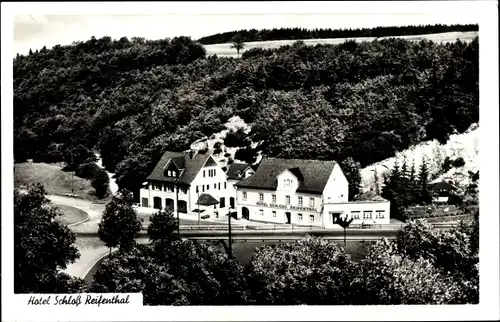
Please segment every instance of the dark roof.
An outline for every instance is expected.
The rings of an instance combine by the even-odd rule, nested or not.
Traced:
[[[291,171],[299,180],[299,186],[296,192],[305,192],[321,194],[323,191],[330,175],[333,170],[336,163],[335,161],[304,160],[296,159],[287,159],[267,158],[262,161],[256,171],[255,174],[238,182],[235,186],[239,187],[263,189],[275,190],[277,187],[277,176],[287,170]]]
[[[170,160],[182,171],[179,179],[179,183],[189,184],[191,183],[207,161],[212,156],[209,154],[197,154],[191,159],[188,152],[176,152],[167,151],[163,155],[152,172],[146,179],[150,180],[166,182],[175,182],[175,177],[166,177],[164,174],[164,168]]]
[[[197,204],[201,205],[208,206],[214,205],[220,203],[214,197],[209,194],[203,193],[205,194],[201,194],[198,199]]]
[[[232,179],[237,180],[241,179],[243,177],[243,173],[240,174],[242,175],[238,175],[239,170],[240,171],[242,172],[249,167],[249,164],[245,163],[240,163],[232,162],[234,163],[230,164],[228,169],[226,173],[228,179]]]
[[[449,183],[445,181],[441,181],[441,182],[434,183],[429,185],[429,187],[433,190],[446,190],[448,191],[457,189],[456,188],[456,187]]]

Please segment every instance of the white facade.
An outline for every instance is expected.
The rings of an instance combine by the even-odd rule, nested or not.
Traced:
[[[190,184],[180,182],[177,196],[174,183],[149,180],[147,186],[140,190],[140,202],[142,207],[153,208],[173,208],[174,212],[188,213],[197,215],[196,209],[205,210],[204,214],[213,214],[216,209],[220,216],[227,213],[230,207],[236,209],[238,219],[281,224],[288,224],[331,228],[339,226],[333,223],[333,218],[337,215],[354,219],[352,225],[390,224],[390,202],[383,200],[372,200],[348,202],[348,181],[340,167],[337,163],[332,167],[322,170],[323,175],[309,176],[305,180],[302,173],[310,173],[307,167],[307,160],[301,165],[306,172],[302,172],[295,167],[287,168],[279,173],[275,172],[271,180],[276,180],[275,189],[267,183],[267,188],[237,186],[238,182],[253,175],[255,171],[249,166],[238,164],[231,170],[230,178],[210,156],[204,163],[200,162],[196,171],[192,171]],[[197,201],[201,194],[209,194],[220,203],[215,206],[198,206]],[[169,162],[165,165],[166,175],[170,176]],[[322,178],[320,188],[314,179],[318,176]]]
[[[390,224],[390,203],[386,201],[364,201],[348,202],[348,182],[339,165],[335,164],[322,193],[317,194],[298,192],[299,180],[291,171],[286,170],[277,176],[277,190],[266,190],[253,188],[239,187],[237,193],[237,208],[238,218],[245,218],[250,220],[281,224],[287,224],[333,228],[339,226],[333,223],[333,213],[338,213],[343,216],[354,216],[353,224]]]
[[[331,228],[339,226],[333,222],[334,214],[338,214],[343,217],[348,219],[353,218],[351,225],[369,225],[390,224],[390,201],[352,201],[354,202],[326,203],[324,206],[324,211],[323,226],[326,228]]]
[[[214,207],[208,207],[214,209],[221,209],[221,211],[229,208],[229,198],[232,188],[228,185],[226,173],[214,162],[207,162],[200,170],[192,181],[190,185],[179,183],[178,196],[175,187],[175,183],[155,181],[149,181],[146,187],[140,190],[140,201],[141,207],[154,208],[166,208],[171,207],[176,213],[179,207],[179,212],[190,213],[199,208],[207,210],[207,207],[199,206],[197,204],[198,199],[201,194],[205,193],[209,194],[220,203]],[[207,161],[212,159],[210,157]],[[176,202],[177,198],[179,202]]]

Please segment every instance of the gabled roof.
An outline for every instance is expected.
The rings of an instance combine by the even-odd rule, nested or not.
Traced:
[[[275,190],[277,187],[277,177],[286,170],[290,171],[299,178],[299,184],[297,192],[303,192],[319,194],[323,192],[327,182],[337,162],[332,161],[289,159],[266,158],[261,162],[254,175],[238,182],[235,186],[245,188],[249,188]]]
[[[243,178],[243,173],[246,169],[250,167],[250,165],[246,163],[242,163],[232,162],[234,163],[230,164],[228,169],[226,173],[228,179],[238,180]],[[238,172],[241,172],[241,175],[238,175]]]
[[[204,206],[208,206],[215,205],[219,203],[220,202],[211,195],[206,193],[200,195],[198,200],[197,203],[198,204]]]
[[[179,180],[179,183],[190,184],[195,178],[206,162],[211,158],[211,154],[197,154],[191,159],[188,152],[176,152],[166,151],[151,173],[146,180],[150,180],[166,182],[175,182],[175,177],[166,177],[164,174],[164,169],[170,160],[180,169],[184,169],[181,173]]]

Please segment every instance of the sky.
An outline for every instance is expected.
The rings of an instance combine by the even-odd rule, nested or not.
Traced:
[[[182,3],[136,3],[122,2],[118,8],[115,3],[89,6],[89,2],[83,5],[58,3],[53,5],[30,3],[16,8],[13,16],[14,34],[12,53],[26,54],[31,49],[50,48],[56,44],[64,45],[87,40],[92,36],[96,37],[109,36],[113,39],[139,37],[151,39],[171,38],[177,36],[189,36],[195,39],[217,33],[243,29],[256,29],[290,27],[313,28],[330,28],[335,29],[428,24],[459,24],[478,23],[480,19],[471,8],[470,3],[463,1],[458,2],[446,1],[439,3],[419,1],[415,3],[393,2],[389,3],[381,2],[354,3],[318,2],[305,3],[301,2],[263,2],[253,3],[249,2],[201,3],[192,2]]]

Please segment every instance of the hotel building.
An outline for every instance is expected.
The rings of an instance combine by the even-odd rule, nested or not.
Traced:
[[[389,213],[389,202],[381,198],[371,198],[367,200],[348,202],[348,182],[338,163],[334,161],[283,159],[269,158],[263,160],[253,175],[242,180],[235,184],[237,188],[237,204],[238,218],[266,222],[327,227],[338,226],[332,221],[337,214],[354,218],[352,224],[388,224],[390,220]]]
[[[217,208],[227,208],[229,205],[229,190],[226,173],[222,169],[215,161],[209,153],[205,154],[196,154],[192,152],[174,152],[166,151],[162,157],[146,180],[144,188],[140,190],[140,203],[142,208],[152,208],[156,209],[171,208],[176,212],[185,213],[190,213],[199,208],[197,202],[200,195],[205,194],[209,194],[219,202]]]
[[[200,207],[196,204],[201,194],[208,194],[220,203],[212,209],[236,209],[238,219],[271,223],[326,227],[338,227],[333,221],[337,215],[353,218],[352,224],[388,224],[390,220],[390,203],[378,196],[374,195],[350,202],[348,200],[348,182],[338,163],[333,161],[264,158],[256,169],[245,163],[231,163],[225,173],[210,154],[195,154],[191,152],[166,152],[148,177],[144,188],[140,190],[141,207],[159,209],[169,207],[181,213],[195,213]]]

